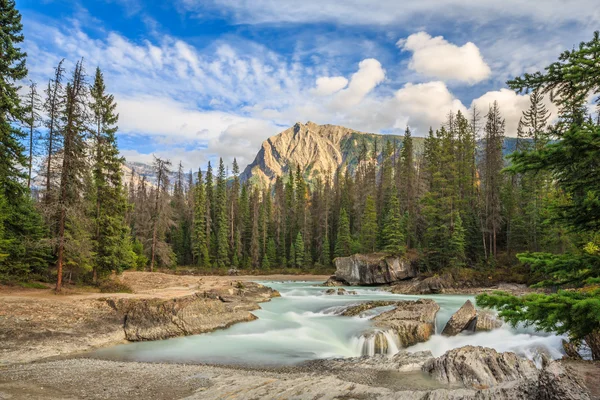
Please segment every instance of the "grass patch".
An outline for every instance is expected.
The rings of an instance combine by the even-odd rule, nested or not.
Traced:
[[[16,285],[22,287],[22,288],[35,289],[47,289],[50,288],[46,285],[42,283],[38,282],[17,282]]]

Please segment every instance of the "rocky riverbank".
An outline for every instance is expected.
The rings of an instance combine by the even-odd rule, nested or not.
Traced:
[[[7,399],[123,399],[186,399],[221,400],[273,399],[322,400],[346,399],[389,400],[477,399],[500,400],[524,399],[537,400],[577,400],[598,399],[597,376],[600,372],[598,365],[592,363],[583,370],[577,364],[547,361],[541,370],[536,369],[531,362],[517,357],[511,353],[497,353],[491,349],[467,346],[434,359],[428,351],[413,354],[402,352],[391,358],[382,356],[312,361],[297,367],[270,369],[251,369],[231,367],[123,362],[83,359],[58,360],[0,367],[0,399]]]
[[[258,309],[260,302],[267,301],[280,294],[267,287],[236,277],[203,277],[177,276],[158,273],[126,272],[119,278],[121,283],[130,288],[133,293],[101,293],[81,291],[71,291],[63,295],[55,295],[49,290],[19,290],[4,288],[0,293],[0,365],[27,362],[55,356],[77,353],[126,341],[153,340],[206,332],[227,327],[236,323],[256,319],[251,311]]]

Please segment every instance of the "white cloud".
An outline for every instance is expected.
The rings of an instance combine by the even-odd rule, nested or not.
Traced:
[[[397,45],[402,49],[413,53],[409,64],[410,68],[423,75],[445,80],[454,80],[463,81],[472,84],[479,82],[490,76],[491,69],[483,59],[477,46],[471,42],[460,46],[450,43],[441,36],[431,37],[427,32],[418,32],[398,41]]]
[[[529,108],[530,104],[530,100],[529,95],[519,95],[511,90],[503,88],[498,91],[490,91],[478,98],[473,100],[470,108],[477,107],[482,117],[486,115],[490,106],[494,101],[498,102],[500,112],[506,123],[505,130],[505,136],[516,137],[518,122],[521,117],[523,112]],[[557,107],[549,101],[549,97],[547,95],[544,100],[547,108],[552,114],[552,120],[557,114]]]
[[[345,77],[341,76],[334,77],[321,77],[317,78],[316,82],[316,86],[312,92],[319,96],[327,96],[335,93],[346,87],[348,85],[348,81]]]
[[[294,0],[255,0],[251,1],[229,0],[177,0],[181,7],[192,12],[208,12],[211,8],[223,14],[227,14],[237,23],[254,24],[291,22],[296,23],[308,22],[312,24],[320,22],[332,22],[345,25],[388,25],[406,23],[417,25],[423,24],[423,20],[439,18],[461,18],[483,23],[499,18],[522,17],[530,18],[535,21],[552,22],[558,23],[568,21],[591,22],[600,20],[600,14],[597,9],[597,0],[546,0],[542,8],[536,1],[506,0],[501,2],[494,0],[427,0],[403,2],[400,7],[397,0],[362,1],[354,0],[343,1],[335,0],[305,0],[301,2]]]
[[[448,89],[444,82],[438,81],[418,84],[407,84],[395,93],[395,99],[397,103],[399,112],[401,116],[400,120],[416,129],[419,134],[425,135],[430,126],[434,129],[438,127],[445,121],[447,116],[450,111],[455,112],[459,111],[466,112],[466,108]],[[404,126],[397,126],[398,129]]]
[[[373,58],[362,60],[359,64],[359,68],[357,72],[353,74],[347,88],[340,91],[335,95],[332,104],[335,109],[342,109],[354,106],[360,103],[363,98],[368,94],[379,84],[385,79],[385,71],[379,61]]]

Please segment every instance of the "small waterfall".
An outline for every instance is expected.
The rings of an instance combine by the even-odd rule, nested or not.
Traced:
[[[356,340],[354,345],[358,353],[362,355],[373,356],[377,354],[392,356],[399,352],[401,347],[398,336],[393,330],[381,330],[377,331],[371,332],[362,335]]]

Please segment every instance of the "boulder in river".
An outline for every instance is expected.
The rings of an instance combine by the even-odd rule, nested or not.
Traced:
[[[417,269],[413,262],[405,257],[399,257],[393,256],[383,253],[372,253],[368,254],[357,254],[347,257],[339,257],[334,260],[336,268],[335,278],[339,280],[351,285],[376,285],[387,284],[417,276]]]
[[[459,310],[453,314],[442,331],[442,335],[449,336],[454,336],[466,329],[476,320],[477,316],[477,312],[474,306],[468,299]]]
[[[475,332],[486,331],[490,331],[494,329],[500,328],[502,325],[502,321],[496,318],[496,317],[491,311],[487,310],[477,310],[477,314],[475,326]]]
[[[344,286],[344,282],[341,281],[336,278],[335,275],[332,275],[324,284],[323,282],[323,286],[328,287]]]
[[[456,313],[454,313],[444,328],[442,334],[446,336],[454,336],[464,331],[489,331],[498,328],[502,325],[502,322],[495,317],[489,310],[476,310],[470,300],[467,300]]]
[[[374,325],[378,328],[393,332],[398,336],[399,344],[403,347],[408,347],[421,342],[427,341],[435,332],[435,318],[440,307],[435,301],[428,299],[421,299],[414,301],[399,302],[395,309],[383,313],[373,318]]]
[[[477,346],[465,346],[460,348],[452,349],[440,357],[427,361],[423,367],[423,371],[429,374],[437,380],[443,383],[461,383],[468,387],[483,388],[494,386],[504,382],[525,379],[537,379],[539,373],[532,361],[522,358],[511,352],[499,353],[494,349]]]

